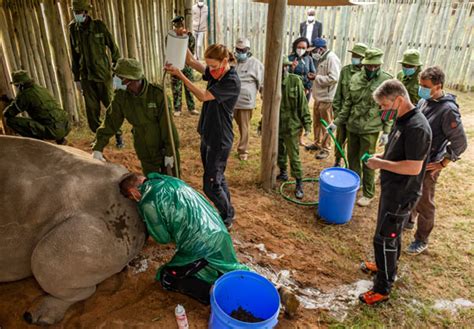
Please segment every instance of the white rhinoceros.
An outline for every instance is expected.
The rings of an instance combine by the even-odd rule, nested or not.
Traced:
[[[120,166],[91,159],[90,155],[74,148],[58,146],[34,139],[0,136],[0,283],[19,280],[33,275],[46,294],[36,300],[23,316],[27,322],[39,324],[52,324],[61,320],[69,307],[76,302],[86,299],[95,292],[97,284],[123,269],[130,260],[135,257],[144,245],[145,237],[145,227],[138,214],[134,203],[121,195],[118,186],[121,176],[128,171]]]

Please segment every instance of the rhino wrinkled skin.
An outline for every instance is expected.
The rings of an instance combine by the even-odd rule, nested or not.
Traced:
[[[144,245],[145,237],[145,227],[138,214],[135,203],[121,196],[118,186],[121,176],[128,171],[120,166],[92,159],[90,154],[70,147],[58,146],[41,141],[27,138],[0,136],[0,282],[10,282],[33,276],[46,294],[39,297],[24,314],[25,321],[38,324],[51,324],[61,321],[67,309],[76,302],[90,297],[96,291],[96,285],[124,268],[131,259],[135,257]]]

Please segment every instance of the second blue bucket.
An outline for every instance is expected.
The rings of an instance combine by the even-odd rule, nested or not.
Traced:
[[[225,274],[216,281],[211,292],[210,305],[211,303],[211,314],[209,324],[209,329],[267,329],[274,328],[278,322],[278,317],[280,305],[280,300],[278,292],[272,283],[262,276],[256,273],[248,271],[233,271]],[[255,317],[263,319],[263,321],[252,323],[240,321],[229,315],[240,307],[249,312]]]
[[[318,208],[319,216],[328,222],[334,224],[342,224],[346,223],[351,219],[356,196],[360,183],[360,178],[355,172],[349,169],[337,167],[324,169],[320,174],[319,183],[319,204]]]

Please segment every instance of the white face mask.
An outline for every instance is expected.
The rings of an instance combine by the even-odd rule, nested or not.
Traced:
[[[115,76],[113,78],[113,88],[116,90],[125,90],[127,89],[127,85],[123,84],[121,79],[119,77]]]
[[[86,19],[86,15],[84,14],[74,14],[74,18],[77,24],[78,23],[83,23],[85,20]]]
[[[308,17],[308,22],[314,22],[315,18],[315,16],[311,15],[309,16]]]
[[[302,57],[306,52],[306,50],[304,49],[297,49],[296,52],[299,57]]]
[[[204,4],[204,2],[202,1],[198,1],[197,3],[199,7],[202,7]]]

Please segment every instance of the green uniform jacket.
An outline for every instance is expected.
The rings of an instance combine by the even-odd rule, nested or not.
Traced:
[[[361,71],[361,67],[354,65],[351,64],[344,66],[341,70],[339,79],[335,95],[333,101],[333,106],[334,116],[337,117],[338,113],[342,110],[344,99],[349,93],[349,86],[352,76],[356,73]]]
[[[53,129],[68,130],[69,123],[67,114],[60,106],[56,100],[47,89],[34,83],[25,86],[19,93],[13,102],[4,110],[4,118],[14,117],[21,112],[27,112],[31,119],[38,122],[42,125],[52,127]]]
[[[160,279],[161,271],[164,267],[173,266],[184,266],[200,259],[206,259],[209,264],[194,275],[209,283],[213,283],[221,274],[235,270],[249,270],[246,266],[240,264],[237,259],[230,235],[224,225],[220,216],[204,197],[181,180],[169,176],[151,173],[141,187],[142,197],[138,205],[139,212],[146,224],[148,231],[155,241],[162,244],[176,243],[176,252],[172,259],[158,270],[157,280]]]
[[[420,99],[419,94],[418,96],[419,81],[418,79],[421,72],[421,67],[418,67],[418,68],[414,74],[410,76],[405,76],[402,69],[397,75],[397,79],[403,83],[409,94],[410,99],[413,104],[416,105]]]
[[[168,132],[168,128],[166,114],[164,111],[165,107],[163,90],[161,86],[149,83],[146,79],[143,80],[144,86],[140,94],[136,96],[125,90],[118,90],[116,91],[112,102],[107,110],[105,119],[101,126],[97,131],[96,138],[96,142],[93,149],[101,152],[107,144],[109,140],[119,129],[125,118],[133,127],[132,132],[134,139],[134,146],[138,157],[142,162],[153,163],[160,165],[164,163],[164,156],[173,156],[171,141]],[[179,148],[178,134],[170,113],[170,117],[176,150]]]
[[[306,98],[305,91],[301,78],[297,74],[288,73],[286,77],[283,77],[282,84],[282,94],[280,107],[279,134],[292,135],[298,132],[303,128],[307,131],[310,131],[312,122],[308,107],[308,103]]]
[[[120,52],[105,24],[99,20],[92,20],[90,17],[88,23],[84,26],[73,21],[69,25],[70,38],[72,57],[72,69],[75,81],[88,80],[102,82],[110,80],[112,76],[111,69],[111,64],[105,48],[108,47],[110,51],[113,65],[120,57]]]
[[[370,134],[382,131],[388,134],[391,129],[392,121],[388,122],[383,122],[380,117],[379,106],[373,99],[372,94],[380,84],[393,77],[381,69],[380,69],[375,77],[369,81],[366,76],[365,69],[353,75],[350,82],[349,89],[349,93],[345,99],[341,110],[334,122],[337,125],[345,124],[348,131],[355,134]]]

